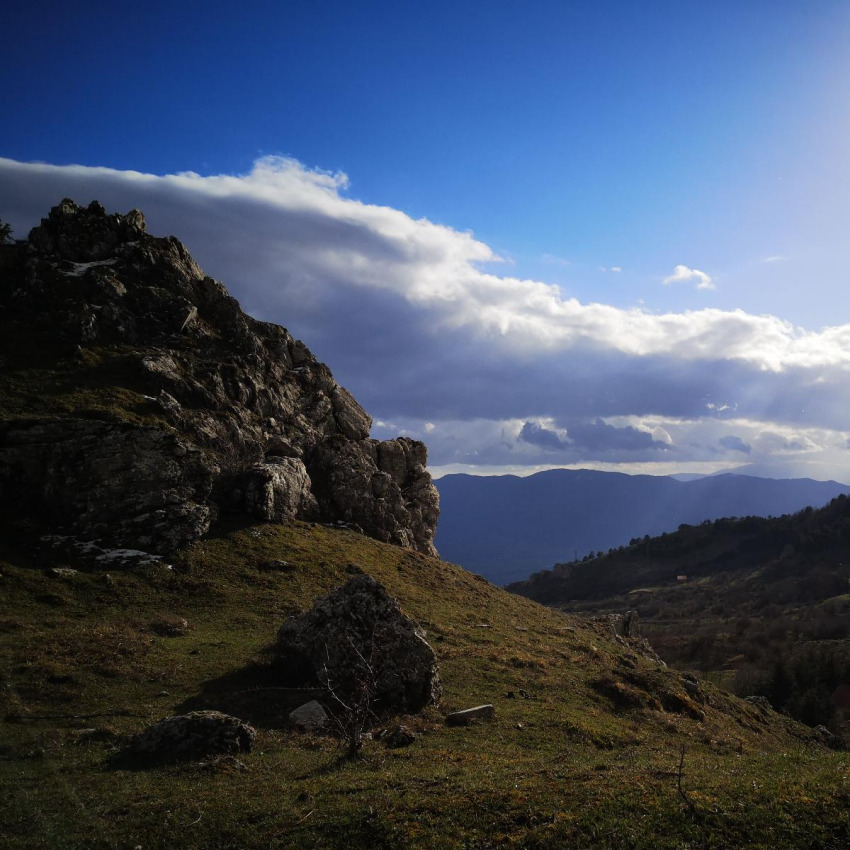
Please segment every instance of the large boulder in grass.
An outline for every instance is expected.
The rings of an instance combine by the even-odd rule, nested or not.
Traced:
[[[252,727],[235,717],[214,710],[203,710],[168,718],[154,724],[132,738],[125,747],[124,755],[154,761],[171,761],[197,759],[213,755],[249,752],[252,748],[257,733]]]
[[[389,595],[384,587],[368,575],[361,575],[317,601],[311,611],[289,618],[280,629],[278,647],[285,665],[293,675],[303,680],[314,679],[330,686],[339,697],[364,694],[364,684],[372,693],[372,702],[379,708],[412,713],[439,699],[442,692],[435,654],[418,625],[402,613],[398,602]]]

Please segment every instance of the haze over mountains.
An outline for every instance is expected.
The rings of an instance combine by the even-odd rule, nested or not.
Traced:
[[[435,482],[440,493],[442,513],[435,543],[442,556],[500,585],[524,579],[533,572],[586,554],[627,544],[631,538],[673,531],[681,524],[734,516],[775,516],[794,512],[808,506],[819,507],[850,488],[844,484],[803,479],[776,480],[731,474],[682,481],[669,477],[625,474],[584,470],[550,470],[526,477],[447,475]]]

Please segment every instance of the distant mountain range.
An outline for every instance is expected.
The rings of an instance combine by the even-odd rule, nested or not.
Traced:
[[[447,475],[435,482],[441,497],[441,514],[435,543],[442,557],[501,584],[524,579],[533,572],[578,557],[628,544],[632,538],[675,531],[681,523],[691,524],[724,517],[773,516],[796,512],[807,506],[820,507],[841,493],[850,493],[849,485],[805,479],[773,479],[727,474],[682,481],[671,477],[623,474],[588,470],[549,470],[526,477]]]

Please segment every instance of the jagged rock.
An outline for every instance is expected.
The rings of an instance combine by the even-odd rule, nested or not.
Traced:
[[[328,727],[329,721],[329,717],[323,706],[317,700],[313,700],[298,707],[289,713],[288,718],[294,724],[304,729],[312,731],[320,731]]]
[[[74,534],[116,545],[132,541],[135,546],[153,553],[170,552],[204,534],[209,528],[211,513],[207,500],[217,468],[205,454],[174,435],[153,427],[79,419],[0,421],[0,500],[29,508],[53,526],[71,530]]]
[[[249,514],[263,520],[281,522],[295,518],[309,519],[316,514],[318,506],[311,490],[311,482],[303,462],[298,458],[283,457],[258,465],[249,472],[245,493],[245,507]]]
[[[475,707],[450,713],[445,720],[446,724],[452,726],[458,726],[467,725],[477,720],[486,719],[492,719],[494,715],[494,706],[491,704],[484,704]]]
[[[12,405],[8,421],[0,423],[0,501],[45,514],[49,523],[79,537],[102,538],[105,544],[166,554],[205,533],[219,511],[246,510],[256,517],[278,521],[299,516],[355,524],[375,538],[431,554],[440,501],[427,471],[425,445],[405,438],[381,442],[368,438],[372,419],[307,348],[281,327],[247,317],[222,284],[206,276],[178,240],[147,235],[142,214],[109,215],[98,202],[82,208],[67,198],[32,230],[28,241],[0,247],[0,341],[7,326],[25,328],[34,345],[64,346],[63,364],[74,364],[73,382],[84,381],[89,368],[116,377],[109,404],[96,412],[55,410],[26,424]]]
[[[682,672],[682,685],[690,697],[696,700],[700,703],[705,703],[707,699],[697,678],[693,673]]]
[[[401,612],[399,605],[380,584],[367,574],[354,578],[330,594],[317,600],[311,611],[288,619],[279,631],[278,645],[282,658],[290,670],[328,684],[341,696],[361,692],[366,682],[374,695],[374,702],[382,708],[414,712],[440,698],[441,687],[435,655],[421,629]]]
[[[754,695],[752,696],[748,696],[744,698],[747,702],[765,712],[771,711],[772,707],[766,697],[759,695]]]
[[[378,539],[430,554],[437,554],[432,541],[439,512],[439,495],[420,459],[425,453],[424,445],[405,438],[380,443],[371,439],[341,444],[329,442],[319,447],[313,456],[313,463],[322,482],[319,498],[324,511],[359,526],[368,534]],[[376,467],[385,453],[386,444],[391,444],[388,465],[392,472]]]
[[[835,750],[842,750],[846,748],[844,740],[839,736],[835,734],[824,725],[819,725],[814,727],[813,731],[818,741],[829,748]]]
[[[194,712],[165,719],[154,724],[132,738],[123,752],[127,756],[166,761],[201,758],[212,755],[251,751],[257,734],[253,728],[237,718],[217,711],[208,710]]]
[[[634,610],[630,610],[622,614],[615,614],[603,615],[609,622],[611,631],[613,635],[627,638],[640,638],[640,633],[638,612]]]

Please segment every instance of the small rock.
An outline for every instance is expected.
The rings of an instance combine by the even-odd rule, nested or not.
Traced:
[[[166,637],[177,637],[184,636],[190,629],[189,622],[184,618],[176,616],[168,616],[155,621],[150,626],[151,630],[157,634]]]
[[[56,577],[65,578],[69,578],[77,575],[78,571],[68,567],[55,567],[50,569],[50,574]]]
[[[399,748],[408,746],[416,740],[417,736],[415,732],[403,725],[399,725],[389,732],[385,738],[385,743],[388,748]]]
[[[295,569],[293,565],[287,561],[279,559],[273,559],[275,560],[264,561],[258,564],[258,568],[262,571],[291,572]]]
[[[329,719],[327,713],[322,705],[316,699],[302,705],[295,709],[288,715],[290,722],[304,729],[311,731],[318,731],[324,729],[328,726]]]
[[[452,713],[446,717],[446,724],[452,726],[459,726],[466,725],[478,719],[492,719],[494,715],[494,706],[491,704],[486,704]]]

